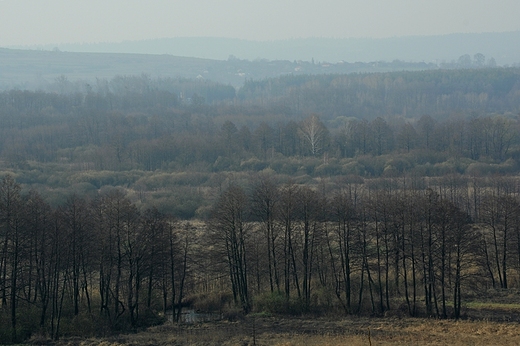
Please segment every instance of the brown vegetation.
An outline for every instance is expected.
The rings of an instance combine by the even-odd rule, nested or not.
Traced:
[[[295,316],[348,316],[347,321],[376,321],[386,314],[398,327],[408,316],[457,320],[466,318],[471,305],[520,289],[520,183],[516,174],[520,169],[520,127],[517,117],[518,70],[455,72],[466,84],[466,89],[443,98],[444,87],[436,89],[440,102],[427,98],[431,77],[445,84],[443,71],[414,75],[328,76],[322,77],[280,80],[288,106],[254,106],[265,94],[269,103],[285,100],[261,89],[275,85],[248,83],[249,96],[211,105],[197,94],[189,102],[171,91],[162,92],[157,83],[146,78],[116,78],[97,92],[52,94],[15,91],[0,93],[0,165],[3,179],[0,184],[0,342],[17,342],[38,335],[55,340],[72,336],[93,337],[140,330],[162,323],[170,310],[178,321],[183,309],[191,308],[224,315],[246,329],[249,314]],[[485,79],[493,77],[499,81],[488,92],[496,107],[509,107],[505,116],[484,111],[446,120],[418,113],[401,115],[405,103],[417,111],[433,103],[446,110],[452,102],[468,111],[487,103],[488,97],[473,97]],[[388,90],[383,116],[360,119],[346,118],[353,109],[368,113]],[[335,111],[326,116],[308,115],[312,99]],[[178,83],[218,94],[219,86],[168,81],[172,88]],[[494,318],[497,305],[472,312],[479,318]],[[321,82],[339,87],[343,92],[315,91]],[[359,108],[341,107],[341,101],[353,94]],[[306,323],[304,318],[273,321],[273,323]],[[260,320],[260,336],[273,329]],[[301,97],[306,109],[290,110]],[[280,330],[281,335],[298,329],[294,325]],[[417,96],[413,102],[402,96],[405,91]],[[390,89],[392,84],[404,85],[405,89]],[[315,325],[303,330],[315,331],[323,327]],[[340,95],[337,101],[323,96]],[[293,90],[289,81],[301,85]]]
[[[66,339],[54,345],[79,345],[83,346],[96,345],[116,346],[123,345],[189,345],[197,346],[208,345],[265,345],[292,346],[303,345],[307,346],[372,345],[517,345],[520,341],[517,324],[486,321],[447,321],[407,318],[400,320],[391,319],[349,318],[344,319],[304,318],[280,319],[282,318],[249,317],[239,322],[220,322],[189,326],[166,325],[152,328],[140,333],[100,339]]]

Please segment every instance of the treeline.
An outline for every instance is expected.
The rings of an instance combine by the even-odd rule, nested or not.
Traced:
[[[74,164],[96,170],[121,170],[136,169],[152,171],[159,169],[184,170],[194,167],[208,172],[265,168],[269,167],[279,173],[294,174],[303,166],[299,159],[325,157],[324,161],[306,169],[304,174],[333,174],[346,173],[380,176],[388,165],[386,161],[382,165],[372,158],[388,155],[399,157],[392,167],[399,172],[413,170],[421,158],[432,166],[454,159],[467,159],[488,164],[502,164],[515,157],[518,143],[519,75],[517,69],[478,69],[355,75],[340,75],[285,77],[263,81],[250,81],[235,95],[234,88],[203,81],[164,79],[153,80],[146,76],[134,77],[119,76],[110,81],[99,80],[96,86],[82,85],[79,91],[65,78],[58,79],[53,87],[60,91],[55,93],[20,91],[0,92],[0,159],[14,167],[25,167],[27,162]],[[432,171],[427,175],[443,174],[444,170],[425,167],[423,171]],[[466,167],[476,162],[465,161]],[[309,130],[317,131],[309,138]]]
[[[40,113],[48,115],[77,115],[87,110],[102,112],[116,111],[133,112],[151,111],[176,107],[183,105],[190,105],[195,97],[195,102],[210,104],[235,99],[235,89],[231,86],[199,79],[165,78],[152,79],[146,74],[139,76],[116,76],[110,80],[102,79],[96,79],[95,83],[80,80],[72,82],[65,76],[58,77],[43,90],[33,91],[16,89],[0,92],[0,104],[5,112],[17,112],[23,115],[34,115]]]
[[[279,312],[341,311],[347,314],[364,314],[381,315],[388,311],[396,311],[413,316],[435,316],[441,318],[461,318],[464,299],[492,288],[509,288],[518,286],[520,265],[518,261],[520,238],[517,228],[519,206],[517,179],[470,179],[456,175],[435,179],[412,178],[339,181],[332,185],[310,187],[290,183],[278,184],[267,176],[261,176],[244,186],[234,184],[224,191],[216,203],[208,227],[214,248],[221,257],[222,265],[227,268],[234,299],[246,312],[253,308]]]
[[[436,113],[411,117],[373,117],[369,119],[341,116],[331,119],[330,114],[299,112],[267,98],[262,107],[253,100],[226,99],[210,104],[200,88],[211,86],[210,82],[177,80],[152,80],[146,76],[120,77],[108,82],[101,81],[90,90],[66,92],[68,80],[60,79],[64,91],[52,93],[14,90],[0,94],[0,166],[2,170],[14,173],[20,183],[38,190],[46,201],[55,206],[62,204],[71,190],[81,194],[94,194],[106,185],[126,187],[141,196],[141,204],[157,207],[184,220],[207,215],[206,191],[213,189],[228,172],[255,172],[264,170],[302,182],[309,182],[315,179],[345,175],[356,175],[364,177],[394,177],[406,174],[435,177],[447,174],[494,175],[512,175],[519,171],[519,124],[514,103],[505,114],[479,112],[453,112],[449,118],[443,119]],[[199,94],[192,94],[189,101],[173,88],[174,83],[198,88]],[[454,75],[467,74],[462,80],[467,82],[472,73],[493,73],[484,69],[476,71],[452,71]],[[333,76],[335,78],[382,78],[382,75]],[[449,91],[470,89],[459,81],[458,87]],[[410,75],[410,80],[424,78],[422,73]],[[490,85],[502,85],[501,77],[496,82],[486,81]],[[504,95],[510,95],[515,89],[504,88]]]
[[[142,112],[189,105],[212,105],[201,113],[217,116],[224,112],[230,114],[242,113],[249,116],[259,112],[280,112],[295,119],[314,113],[320,114],[326,122],[342,117],[351,117],[371,120],[377,117],[390,118],[396,117],[415,118],[428,114],[437,119],[457,113],[482,115],[509,112],[515,114],[520,110],[518,95],[520,88],[520,73],[518,68],[474,68],[470,69],[443,69],[378,73],[328,74],[312,75],[289,75],[261,80],[249,80],[237,91],[231,86],[208,81],[203,78],[196,79],[162,78],[152,79],[148,75],[134,76],[117,76],[109,80],[97,79],[95,83],[84,81],[69,81],[66,76],[59,77],[42,92],[34,92],[15,90],[1,92],[1,103],[3,107],[12,107],[20,113],[48,112],[71,114],[85,108],[98,111],[129,111]]]
[[[134,202],[120,188],[101,192],[93,199],[72,194],[64,205],[53,209],[35,192],[21,193],[21,188],[10,175],[0,183],[0,335],[3,342],[18,342],[36,334],[56,339],[64,335],[100,335],[123,330],[133,330],[162,322],[165,311],[173,308],[178,319],[184,306],[223,312],[324,313],[379,315],[394,313],[443,318],[460,318],[464,313],[464,301],[493,289],[507,289],[520,287],[520,202],[517,178],[472,178],[454,175],[436,179],[416,177],[366,179],[347,177],[312,186],[278,181],[271,175],[260,174],[248,178],[238,177],[224,181],[205,224],[180,223],[155,209],[139,210]]]
[[[34,334],[55,339],[63,335],[101,335],[116,331],[129,330],[164,322],[157,314],[182,301],[187,269],[188,247],[194,232],[189,224],[181,228],[170,218],[154,209],[139,211],[121,190],[114,189],[91,200],[72,194],[65,204],[58,208],[51,208],[34,190],[22,195],[20,185],[10,176],[5,176],[0,185],[0,319],[0,343],[19,342]]]
[[[57,114],[45,111],[34,113],[10,112],[8,107],[0,110],[0,157],[9,167],[23,169],[39,164],[57,164],[83,170],[110,171],[138,170],[151,171],[155,170],[213,172],[261,170],[268,168],[280,174],[322,176],[353,174],[364,176],[394,175],[410,172],[431,176],[453,173],[489,174],[494,173],[510,174],[518,171],[519,124],[516,116],[495,115],[470,117],[458,116],[442,121],[436,120],[427,114],[417,119],[387,119],[379,117],[372,120],[349,118],[340,119],[330,126],[316,113],[296,121],[281,114],[277,121],[270,123],[264,120],[277,118],[274,113],[257,116],[224,114],[215,116],[204,114],[204,105],[184,109],[166,108],[148,113],[114,111],[110,112],[84,109],[72,114]]]
[[[484,114],[491,112],[512,112],[516,114],[520,109],[518,94],[520,90],[520,70],[516,68],[485,69],[474,69],[445,70],[441,69],[422,71],[339,75],[335,74],[310,76],[295,76],[289,75],[274,79],[268,79],[261,81],[247,81],[237,94],[239,99],[255,104],[271,103],[285,106],[296,112],[318,113],[328,120],[343,116],[369,120],[378,117],[393,117],[398,116],[415,118],[425,114],[430,114],[436,118],[445,118],[457,112]]]

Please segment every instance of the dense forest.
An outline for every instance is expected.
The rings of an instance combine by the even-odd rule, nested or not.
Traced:
[[[406,173],[437,177],[449,173],[481,175],[494,174],[514,174],[518,169],[518,115],[520,111],[520,74],[518,69],[478,69],[369,74],[306,76],[290,76],[262,81],[249,81],[237,92],[232,87],[202,80],[152,79],[147,76],[120,76],[111,80],[98,80],[95,86],[60,78],[46,91],[35,92],[15,90],[0,93],[0,156],[5,170],[12,172],[20,183],[36,189],[53,206],[63,204],[71,190],[80,194],[93,194],[104,186],[124,186],[140,193],[142,203],[181,218],[203,217],[210,203],[199,186],[213,187],[229,173],[267,170],[304,181],[339,175],[358,175],[364,177],[393,176]],[[166,199],[173,196],[179,203]]]
[[[464,301],[491,289],[507,289],[520,287],[520,206],[518,173],[520,169],[520,69],[479,68],[475,69],[340,75],[294,76],[247,82],[239,91],[227,85],[198,80],[121,76],[108,80],[99,79],[95,85],[59,78],[45,91],[10,90],[0,93],[0,274],[0,337],[3,342],[18,342],[38,333],[56,339],[66,334],[97,335],[162,323],[166,310],[190,306],[205,311],[291,313],[324,313],[379,315],[395,311],[413,316],[462,317]]]

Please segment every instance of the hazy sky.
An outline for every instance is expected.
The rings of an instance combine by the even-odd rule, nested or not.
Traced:
[[[353,37],[370,37],[374,38],[415,35],[431,35],[466,32],[495,32],[520,30],[520,0],[322,0],[318,1],[300,0],[0,0],[0,46],[79,43],[114,42],[157,38],[202,36],[238,38],[256,40],[269,40],[293,38],[320,37],[348,38]]]

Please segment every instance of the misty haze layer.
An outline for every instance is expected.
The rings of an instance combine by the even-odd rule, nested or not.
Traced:
[[[499,65],[520,63],[520,31],[502,33],[456,34],[437,36],[414,36],[377,39],[341,39],[319,38],[296,39],[273,41],[253,41],[236,39],[195,37],[191,38],[171,38],[135,41],[126,41],[118,43],[71,44],[24,47],[17,46],[12,48],[36,48],[48,50],[57,48],[63,51],[82,52],[130,53],[147,54],[167,54],[179,56],[224,60],[232,56],[242,59],[292,60],[331,62],[344,61],[348,62],[391,61],[395,60],[442,63],[457,60],[461,55],[481,53],[487,57],[493,57]]]

